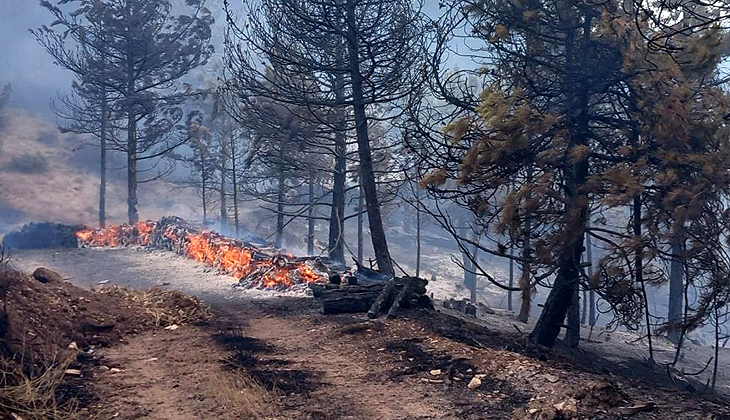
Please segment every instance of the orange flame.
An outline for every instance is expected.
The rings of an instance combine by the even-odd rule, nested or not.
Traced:
[[[184,244],[184,249],[178,250],[192,259],[213,266],[226,273],[239,278],[244,278],[254,273],[261,274],[257,282],[261,286],[269,288],[290,287],[298,283],[322,282],[326,279],[305,262],[279,265],[272,259],[254,259],[255,250],[247,247],[238,241],[225,237],[213,232],[191,232],[185,229],[177,229],[173,226],[160,226],[155,222],[146,221],[131,225],[116,225],[101,229],[91,229],[75,232],[81,246],[106,247],[116,247],[128,245],[150,246],[155,236],[163,237],[175,243]]]

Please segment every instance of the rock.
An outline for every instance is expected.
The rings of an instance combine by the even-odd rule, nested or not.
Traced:
[[[471,390],[475,390],[479,388],[482,384],[481,378],[477,377],[479,376],[474,376],[470,381],[468,385],[466,386]]]
[[[559,381],[559,377],[556,376],[551,374],[548,374],[544,375],[544,377],[547,381],[551,383],[555,383]]]
[[[71,342],[68,346],[68,348],[74,350],[78,350],[78,346],[76,342]]]
[[[37,280],[42,283],[58,283],[62,282],[63,278],[58,272],[49,269],[44,267],[39,267],[33,272],[32,276]]]
[[[164,328],[165,330],[174,331],[178,329],[180,327],[176,324],[172,324]]]
[[[558,403],[553,406],[562,417],[566,419],[578,418],[578,413],[577,400],[573,399],[574,398],[570,398],[562,402]]]
[[[108,371],[112,374],[114,374],[123,372],[123,370],[118,368],[112,368]]]

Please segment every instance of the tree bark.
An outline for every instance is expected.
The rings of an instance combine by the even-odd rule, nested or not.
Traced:
[[[592,286],[589,292],[589,309],[588,322],[589,326],[595,326],[596,321],[595,291]],[[592,246],[590,236],[586,234],[585,243],[586,241],[586,257],[587,261],[590,265],[588,267],[588,274],[589,278],[592,278],[594,273],[593,271]],[[588,227],[590,222],[587,222]]]
[[[284,172],[282,168],[279,168],[278,178],[277,195],[277,216],[276,221],[275,244],[275,248],[281,248],[283,241],[284,217],[284,199],[285,187]]]
[[[315,202],[314,197],[314,172],[311,168],[309,172],[309,176],[308,207],[308,223],[307,246],[307,251],[308,255],[313,255],[314,253],[315,220],[314,217],[314,206]]]
[[[203,227],[205,230],[207,223],[207,179],[205,166],[206,164],[204,154],[204,152],[201,148],[201,186],[202,190],[201,192],[202,196],[203,218]]]
[[[126,92],[128,127],[127,128],[127,154],[128,218],[130,224],[138,223],[139,217],[138,210],[137,183],[137,128],[136,113],[134,108],[137,94],[135,83],[135,55],[134,53],[136,46],[132,44],[131,38],[128,38],[126,48],[126,74],[127,80]],[[127,21],[131,23],[131,2],[126,4],[125,12],[127,16]],[[134,28],[127,28],[131,32]]]
[[[335,133],[335,169],[333,177],[332,204],[331,208],[328,245],[329,251],[329,257],[338,262],[344,264],[345,260],[344,255],[344,217],[346,197],[345,196],[346,170],[347,158],[346,141],[344,129],[340,130],[340,126]]]
[[[361,184],[358,188],[358,194],[357,217],[357,255],[358,263],[362,264],[364,255],[364,242],[363,219],[364,203],[363,190]]]
[[[100,145],[100,174],[99,197],[99,226],[103,229],[106,225],[106,197],[107,175],[107,136],[108,102],[106,88],[102,87],[101,96]]]
[[[553,346],[559,334],[575,292],[580,274],[580,265],[588,211],[588,198],[583,190],[588,174],[588,160],[587,156],[580,160],[566,164],[564,177],[566,199],[565,214],[576,215],[564,226],[566,237],[565,244],[558,257],[558,271],[552,288],[536,325],[530,335],[531,341],[549,347]],[[583,77],[578,86],[577,95],[574,91],[575,82],[569,79],[565,85],[567,98],[576,98],[567,102],[567,115],[577,115],[575,126],[571,123],[569,139],[569,149],[575,146],[588,146],[589,131],[588,104],[588,85]],[[588,70],[588,56],[593,12],[586,7],[582,24],[582,40],[580,47],[578,69],[567,73],[572,77]],[[574,62],[573,47],[575,34],[574,29],[568,28],[566,36],[566,62]]]
[[[420,198],[420,194],[418,191],[416,194],[417,204],[418,206],[416,212],[416,277],[420,277],[421,250],[421,225]]]
[[[238,200],[238,191],[236,159],[235,144],[234,136],[232,134],[230,137],[231,163],[232,163],[232,174],[231,172],[232,179],[233,197],[232,195],[234,214],[235,231],[236,237],[240,237],[240,226]]]
[[[128,220],[130,224],[138,223],[139,217],[137,206],[138,202],[137,191],[137,149],[136,126],[136,116],[132,106],[129,107],[128,114],[127,161],[127,165],[128,197],[127,201],[128,205]]]
[[[578,348],[580,337],[580,310],[579,287],[575,287],[573,290],[573,298],[567,314],[567,325],[568,327],[566,331],[565,341],[568,346],[572,348]]]
[[[643,246],[639,245],[636,249],[635,254],[635,279],[637,283],[641,285],[642,293],[644,302],[645,316],[649,349],[649,360],[653,361],[653,348],[651,328],[651,321],[648,303],[648,297],[645,283],[643,277]],[[635,237],[640,241],[642,240],[642,228],[641,221],[642,217],[641,204],[641,195],[636,195],[633,200],[633,232]]]
[[[675,241],[672,245],[672,257],[670,265],[669,292],[668,321],[671,325],[668,331],[668,339],[677,345],[679,342],[682,329],[680,325],[683,319],[683,301],[684,289],[683,266],[683,238],[680,233]]]
[[[220,229],[222,233],[226,232],[228,221],[227,209],[226,186],[227,159],[224,154],[222,167],[220,171],[221,178],[220,183]]]
[[[360,72],[359,53],[359,43],[356,31],[357,25],[355,10],[358,0],[347,0],[346,11],[349,71],[351,80],[352,95],[360,165],[360,178],[365,194],[369,225],[373,247],[379,271],[389,274],[394,274],[393,263],[391,259],[384,230],[373,167],[369,140],[367,118],[363,93],[363,77]]]
[[[508,285],[510,289],[514,286],[514,259],[510,258],[509,263],[509,281]],[[507,296],[507,302],[508,310],[513,310],[512,297],[512,292],[513,291],[509,290]],[[510,249],[510,257],[512,257],[514,252]]]

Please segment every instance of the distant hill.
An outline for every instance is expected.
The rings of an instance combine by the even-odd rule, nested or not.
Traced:
[[[54,124],[15,108],[4,111],[3,122],[0,126],[0,234],[29,221],[51,221],[65,223],[97,224],[99,176],[98,165],[98,148],[91,144],[84,145],[83,139],[78,136],[60,133]],[[198,205],[197,198],[192,192],[174,190],[170,184],[158,181],[140,185],[140,214],[143,219],[155,219],[167,214],[195,218],[194,208]],[[109,223],[120,223],[126,221],[126,182],[123,156],[111,156],[107,192],[107,214]]]

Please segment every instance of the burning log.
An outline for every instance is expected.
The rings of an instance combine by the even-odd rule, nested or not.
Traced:
[[[249,243],[220,235],[214,232],[201,231],[178,217],[166,217],[157,222],[150,221],[140,222],[133,225],[116,225],[101,229],[87,229],[76,232],[80,247],[109,247],[138,246],[171,251],[217,268],[222,272],[239,278],[239,285],[250,288],[268,288],[281,290],[304,284],[327,281],[327,275],[320,272],[324,262],[316,258],[300,258],[281,253],[274,249],[261,249]]]

